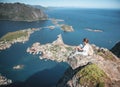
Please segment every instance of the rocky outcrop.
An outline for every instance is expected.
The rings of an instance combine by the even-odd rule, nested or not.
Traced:
[[[65,74],[64,75],[60,80],[57,85],[57,87],[87,87],[85,86],[90,87],[100,87],[100,86],[96,86],[99,85],[103,84],[104,86],[101,87],[118,87],[119,87],[120,83],[119,84],[120,80],[120,60],[116,59],[116,61],[108,60],[107,60],[104,58],[98,55],[96,55],[89,57],[80,57],[78,54],[77,56],[71,59],[69,65],[70,63],[73,67],[74,66],[73,68],[69,68],[72,70],[66,70]],[[93,67],[94,64],[96,68],[92,67],[91,68],[91,63]],[[76,67],[78,68],[73,69],[74,67],[78,66]],[[87,70],[87,67],[90,67],[90,69],[88,68]],[[95,84],[92,84],[93,83]]]
[[[22,21],[30,21],[43,20],[47,19],[47,15],[41,10],[36,8],[33,8],[32,6],[19,3],[13,3],[15,4],[9,3],[0,3],[0,19],[3,20],[7,20]]]
[[[119,87],[120,77],[120,62],[119,58],[118,58],[111,52],[107,49],[105,48],[101,48],[94,45],[90,45],[92,46],[94,50],[94,54],[90,56],[88,56],[76,55],[71,57],[71,56],[74,52],[74,50],[75,46],[71,46],[64,44],[63,40],[61,35],[58,35],[58,39],[52,43],[47,43],[49,44],[42,45],[38,42],[33,44],[31,48],[30,46],[27,50],[27,52],[34,54],[40,54],[40,59],[48,59],[59,62],[67,62],[70,66],[70,67],[65,73],[65,74],[62,79],[58,82],[57,87],[93,87],[99,87],[99,85],[103,85],[103,87]],[[93,79],[90,79],[91,78]]]
[[[120,42],[118,42],[111,50],[116,56],[120,58]]]
[[[12,80],[8,79],[0,74],[0,86],[7,85],[11,84],[12,82]]]
[[[73,27],[68,25],[62,24],[60,26],[62,30],[66,32],[70,32],[74,31]]]

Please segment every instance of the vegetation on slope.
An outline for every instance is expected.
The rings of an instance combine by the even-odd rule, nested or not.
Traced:
[[[98,51],[97,54],[98,55],[102,56],[105,60],[110,60],[115,61],[116,60],[114,55],[109,51]]]
[[[60,25],[62,30],[66,32],[70,32],[74,31],[73,27],[68,25],[62,24],[64,25]]]
[[[79,80],[80,84],[85,86],[92,87],[96,87],[96,85],[99,85],[99,87],[104,87],[104,78],[107,77],[103,70],[102,70],[95,64],[91,64],[87,66],[78,72],[78,74],[80,78]]]
[[[10,32],[6,34],[2,37],[0,39],[0,50],[4,50],[11,47],[11,45],[18,42],[23,43],[29,40],[30,34],[31,34],[35,31],[39,29],[33,29],[35,28],[32,29],[28,28],[30,29],[21,30],[13,32]]]
[[[4,36],[0,38],[0,41],[13,41],[13,40],[21,37],[25,37],[28,36],[28,32],[27,31],[19,30],[21,31],[10,32],[5,35]]]

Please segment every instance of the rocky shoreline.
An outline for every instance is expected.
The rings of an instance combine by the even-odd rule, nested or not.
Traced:
[[[61,22],[65,20],[52,18],[50,19],[48,19],[52,21],[54,25],[44,27],[38,28],[31,28],[22,30],[13,32],[8,32],[7,34],[0,38],[0,50],[4,50],[11,47],[13,44],[20,42],[20,43],[24,43],[29,40],[30,35],[35,31],[37,31],[43,28],[48,28],[52,30],[56,28],[56,27],[60,27],[60,29],[66,32],[73,32],[74,31],[73,27],[65,24],[58,24],[58,22]],[[21,32],[26,34],[24,35],[20,35],[19,37],[15,37],[16,33],[17,32],[19,35],[19,31],[21,34]],[[15,36],[11,38],[13,39],[7,40],[5,40],[7,39],[3,37],[6,37],[7,35],[7,38],[13,36]]]
[[[40,54],[40,59],[46,59],[55,60],[59,62],[65,61],[63,62],[67,61],[67,57],[65,56],[67,56],[71,53],[74,48],[74,46],[65,45],[63,42],[61,35],[58,35],[58,39],[52,43],[47,43],[49,44],[42,45],[38,42],[34,43],[31,47],[28,47],[26,51],[31,54],[35,55],[36,54]]]
[[[4,50],[11,47],[12,46],[12,44],[18,43],[19,42],[19,43],[25,43],[27,41],[28,41],[30,36],[35,31],[39,30],[39,29],[35,29],[35,28],[33,28],[31,29],[29,28],[29,29],[24,29],[25,30],[15,31],[15,32],[10,32],[10,33],[8,33],[2,37],[0,38],[0,50]],[[17,36],[15,37],[15,35],[19,35],[19,36]],[[23,33],[22,35],[21,33]],[[16,33],[16,32],[18,32]],[[23,35],[23,34],[25,34]],[[20,35],[19,34],[20,34]],[[11,37],[11,38],[10,38]],[[9,38],[9,39],[8,39]]]
[[[12,80],[8,79],[5,77],[1,75],[0,76],[0,86],[7,85],[8,85],[12,83]]]

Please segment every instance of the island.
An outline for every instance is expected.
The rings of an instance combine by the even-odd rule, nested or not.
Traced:
[[[55,25],[58,25],[60,23],[58,22],[63,22],[65,20],[60,19],[51,18],[47,19],[53,22],[52,23]]]
[[[55,26],[50,26],[49,27],[50,29],[54,29],[56,25],[58,27],[60,27],[60,29],[66,32],[73,32],[74,30],[72,26],[65,24],[58,23],[61,22],[65,21],[61,19],[49,18],[50,22],[51,20],[52,22]]]
[[[48,28],[52,30],[55,29],[56,26],[52,25],[50,26],[42,27],[44,28]]]
[[[24,67],[24,65],[17,65],[13,67],[13,69],[18,70],[25,68]]]
[[[68,25],[62,24],[59,25],[63,31],[68,32],[73,32],[74,31],[73,27]]]
[[[65,62],[69,64],[70,66],[66,71],[63,76],[58,82],[57,86],[56,87],[92,87],[97,87],[95,86],[102,87],[119,87],[120,83],[120,59],[113,54],[112,52],[105,48],[96,46],[97,45],[91,44],[91,45],[94,51],[94,54],[90,56],[85,56],[77,55],[72,58],[69,56],[72,55],[76,46],[72,46],[65,44],[64,43],[62,39],[62,35],[58,35],[58,39],[52,42],[53,43],[48,43],[43,45],[38,42],[34,43],[31,47],[28,47],[26,51],[31,54],[37,55],[41,55],[38,57],[43,60],[50,60],[58,62]]]
[[[0,3],[0,20],[5,20],[20,21],[32,21],[43,20],[47,20],[48,18],[46,14],[44,13],[42,9],[34,8],[36,7],[28,5],[21,3]]]
[[[85,30],[92,32],[103,32],[103,31],[98,29],[94,29],[86,28]]]
[[[9,32],[0,38],[0,50],[4,50],[11,47],[11,45],[16,43],[19,42],[24,43],[29,40],[30,35],[35,31],[36,31],[40,30],[36,28],[37,29],[33,28],[32,29],[30,28],[28,29],[26,29],[13,32]]]

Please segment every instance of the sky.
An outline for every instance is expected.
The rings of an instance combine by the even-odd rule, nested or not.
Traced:
[[[0,0],[0,2],[6,2],[10,3],[19,2],[32,5],[40,5],[46,7],[74,7],[89,8],[115,8],[120,9],[120,0]]]

